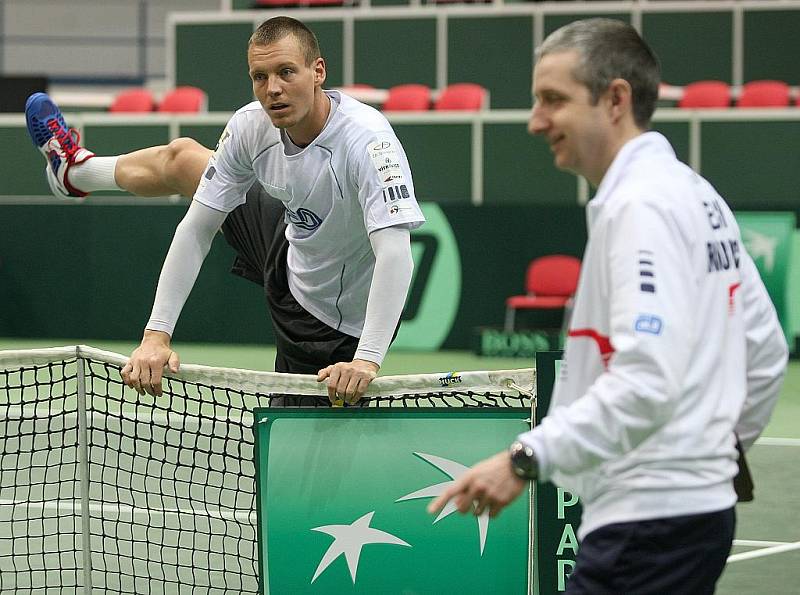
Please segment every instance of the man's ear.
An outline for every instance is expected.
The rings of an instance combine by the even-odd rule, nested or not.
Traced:
[[[314,81],[316,86],[321,86],[324,82],[326,78],[326,66],[324,58],[320,57],[315,60],[313,65],[314,75]]]
[[[613,119],[617,120],[633,110],[632,99],[632,89],[630,83],[624,79],[619,78],[612,80],[606,93],[609,108]]]

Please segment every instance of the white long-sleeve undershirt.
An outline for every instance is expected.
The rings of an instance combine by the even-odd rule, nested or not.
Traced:
[[[410,246],[410,231],[404,227],[387,227],[372,232],[369,237],[376,260],[368,298],[364,325],[355,358],[367,360],[381,365],[387,351],[404,306],[413,271],[413,263]]]
[[[400,317],[405,301],[413,270],[413,264],[410,247],[410,231],[403,227],[387,227],[373,232],[370,236],[370,241],[376,260],[366,308],[364,327],[355,357],[381,364],[385,355]],[[186,215],[177,228],[162,269],[152,311],[145,329],[162,331],[172,336],[181,311],[192,289],[215,235],[225,220],[227,214],[193,200]]]
[[[195,282],[203,262],[210,249],[211,244],[217,232],[227,217],[227,213],[215,209],[193,200],[186,215],[177,227],[160,275],[153,307],[146,329],[162,331],[172,336],[178,318]]]

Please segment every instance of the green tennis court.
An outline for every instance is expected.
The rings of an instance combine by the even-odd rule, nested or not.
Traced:
[[[770,593],[796,593],[793,577],[800,561],[800,486],[796,471],[800,442],[800,363],[792,361],[776,411],[764,435],[750,452],[749,459],[756,483],[756,501],[738,506],[738,524],[734,548],[725,572],[718,586],[718,593],[744,595],[758,591]],[[506,369],[530,366],[532,362],[522,359],[478,357],[470,353],[457,351],[425,353],[396,350],[387,357],[381,374],[415,374],[478,369]],[[185,344],[176,346],[184,362],[226,367],[238,367],[260,370],[272,370],[273,348],[247,345]],[[68,340],[0,340],[0,349],[23,349],[49,347],[76,343]],[[129,353],[136,346],[133,342],[92,342],[93,346],[123,354]],[[142,528],[142,535],[136,536],[146,540],[146,528]],[[152,434],[151,441],[157,442],[160,435]]]

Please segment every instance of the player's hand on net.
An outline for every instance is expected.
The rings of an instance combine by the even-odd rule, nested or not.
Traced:
[[[495,517],[523,491],[526,482],[513,473],[509,451],[503,451],[477,464],[465,473],[426,507],[429,513],[434,514],[440,512],[451,499],[460,513],[467,513],[474,505],[474,515],[479,516],[488,510],[490,517]]]
[[[170,336],[166,333],[158,331],[145,331],[144,337],[140,346],[133,353],[121,372],[124,383],[135,390],[141,395],[147,393],[159,397],[162,393],[162,376],[165,365],[174,373],[178,371],[180,363],[178,354],[170,348]]]
[[[329,399],[332,405],[340,406],[345,402],[349,404],[354,404],[365,394],[369,384],[377,375],[379,368],[378,364],[367,360],[355,359],[350,362],[339,362],[319,370],[317,380],[319,382],[327,381]]]

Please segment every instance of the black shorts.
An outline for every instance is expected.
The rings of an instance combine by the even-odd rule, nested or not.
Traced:
[[[247,201],[229,214],[222,228],[225,239],[237,252],[231,272],[263,286],[275,333],[277,351],[274,370],[280,372],[315,374],[322,368],[337,362],[348,362],[353,359],[359,339],[328,326],[308,312],[298,303],[289,290],[287,274],[287,252],[289,244],[286,238],[285,208],[282,202],[268,195],[258,182],[247,192]]]
[[[607,525],[590,532],[579,545],[575,568],[566,583],[566,594],[571,595],[614,595],[623,594],[650,595],[676,594],[709,595],[714,593],[715,585],[724,568],[732,543],[735,526],[735,510],[730,508],[717,512]]]

